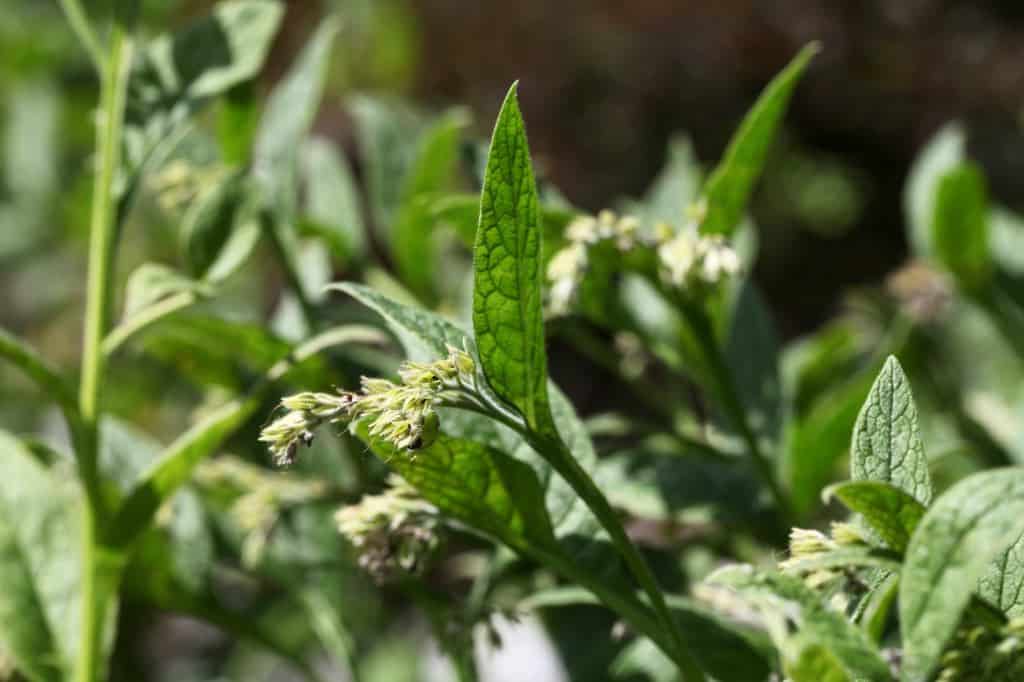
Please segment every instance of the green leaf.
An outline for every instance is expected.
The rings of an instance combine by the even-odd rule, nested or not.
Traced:
[[[908,227],[908,239],[917,257],[927,257],[933,255],[933,224],[937,191],[939,180],[945,173],[960,164],[965,157],[966,135],[960,123],[950,123],[938,131],[919,154],[912,167],[905,188],[903,200]]]
[[[180,235],[181,248],[187,270],[193,277],[202,277],[215,262],[228,241],[236,225],[240,207],[246,194],[246,177],[241,171],[237,170],[229,173],[214,186],[201,194],[190,206],[183,219]]]
[[[19,670],[31,680],[45,682],[62,680],[70,670],[77,646],[80,563],[77,552],[81,501],[68,476],[59,477],[44,469],[18,440],[8,433],[0,431],[0,455],[3,459],[4,475],[0,481],[0,597],[0,644],[10,654]]]
[[[844,669],[841,662],[826,647],[812,643],[804,644],[798,636],[795,643],[791,645],[784,663],[784,671],[788,679],[794,682],[854,682]]]
[[[541,432],[552,432],[547,393],[547,374],[542,302],[541,236],[537,194],[524,126],[513,85],[506,98],[494,129],[482,191],[480,220],[474,251],[474,280],[473,323],[477,347],[484,374],[495,393],[520,411],[530,427]]]
[[[296,209],[296,186],[299,152],[320,105],[333,41],[338,31],[338,20],[332,16],[321,22],[296,59],[283,79],[270,94],[256,135],[253,158],[254,173],[262,188],[265,203],[290,218]]]
[[[841,483],[830,487],[824,493],[825,498],[834,496],[840,499],[849,509],[860,514],[868,524],[878,535],[888,548],[900,553],[905,551],[915,530],[926,511],[922,504],[903,490],[883,481],[864,480]]]
[[[23,372],[51,399],[59,405],[73,435],[79,427],[78,405],[76,396],[71,388],[61,376],[56,368],[52,367],[49,363],[24,341],[0,328],[0,358],[7,360]]]
[[[703,195],[707,202],[707,214],[701,228],[704,233],[730,235],[743,216],[755,182],[761,173],[768,151],[783,117],[792,93],[808,64],[820,48],[815,42],[803,48],[790,64],[769,83],[745,118],[733,137],[723,158],[704,186]]]
[[[732,373],[749,420],[756,433],[768,438],[774,445],[781,437],[783,418],[783,405],[779,367],[780,343],[773,319],[758,290],[751,280],[747,279],[742,284],[734,310],[725,349],[726,361]]]
[[[336,150],[331,142],[323,138],[313,138],[308,141],[305,148],[306,196],[306,215],[315,230],[323,236],[343,265],[353,264],[363,257],[366,247],[365,227],[360,208],[358,191],[352,170],[346,158]]]
[[[809,645],[828,652],[851,680],[879,682],[892,679],[888,668],[866,635],[847,620],[842,614],[830,609],[820,596],[795,577],[777,573],[756,571],[746,566],[732,566],[718,570],[707,579],[708,583],[729,588],[760,611],[768,624],[768,630],[779,649],[785,654],[796,648],[799,652]],[[787,621],[795,620],[796,633],[792,633]]]
[[[212,294],[212,288],[204,283],[193,279],[168,266],[157,263],[144,263],[134,270],[128,279],[125,290],[124,318],[131,318],[141,313],[146,308],[175,294],[188,293],[198,296],[206,296]]]
[[[676,226],[684,219],[688,208],[696,198],[700,187],[701,171],[691,140],[685,135],[676,135],[669,140],[665,164],[653,182],[642,203],[644,225],[652,226],[660,221]]]
[[[473,441],[451,437],[441,434],[433,444],[417,451],[413,457],[383,441],[370,439],[363,424],[358,430],[360,437],[369,443],[376,454],[441,511],[477,530],[521,551],[528,551],[531,545],[552,547],[554,540],[553,530],[544,505],[544,495],[534,471],[524,463],[494,449]]]
[[[392,232],[391,244],[397,270],[404,283],[430,305],[436,300],[435,274],[438,257],[431,240],[432,221],[427,196],[448,189],[456,170],[462,131],[469,119],[463,110],[454,110],[442,116],[422,134],[414,161],[404,181],[401,203]]]
[[[957,483],[937,499],[920,522],[907,550],[900,586],[899,609],[904,649],[904,679],[909,682],[926,681],[938,664],[941,653],[960,622],[960,616],[992,560],[1014,540],[1024,534],[1024,468],[1002,468],[975,474]]]
[[[919,431],[917,411],[908,381],[898,361],[891,355],[886,361],[872,387],[855,423],[851,448],[851,477],[855,480],[873,480],[889,483],[905,491],[925,506],[930,502],[932,494],[928,465]]]
[[[1024,616],[1024,535],[1020,535],[1016,542],[998,555],[996,560],[992,562],[979,582],[979,595],[1001,610],[1011,619]]]
[[[932,228],[935,254],[939,261],[952,273],[963,287],[971,291],[976,291],[988,283],[992,273],[992,260],[989,243],[989,210],[985,179],[977,165],[970,162],[964,162],[943,174],[939,180],[935,200]]]
[[[859,606],[861,627],[875,643],[880,642],[883,637],[891,608],[898,594],[899,584],[899,573],[893,572],[881,579],[862,599],[863,606]]]
[[[160,97],[156,98],[154,93],[145,93],[165,106],[178,99],[201,100],[226,92],[230,88],[255,76],[261,68],[283,14],[281,3],[269,0],[242,0],[217,4],[209,16],[198,20],[172,36],[162,35],[150,42],[143,61],[145,73],[150,77],[145,85],[158,88]]]

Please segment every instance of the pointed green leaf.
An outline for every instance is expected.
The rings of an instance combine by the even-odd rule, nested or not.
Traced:
[[[74,435],[79,423],[77,399],[72,389],[60,375],[57,370],[24,341],[0,328],[0,359],[7,360],[27,375],[51,399],[59,405]]]
[[[1008,618],[1016,618],[1024,615],[1024,535],[1021,535],[1015,543],[999,554],[979,582],[979,594],[1005,613]]]
[[[56,476],[41,467],[17,439],[0,430],[0,457],[3,461],[4,475],[0,480],[0,585],[0,645],[9,652],[18,668],[28,679],[48,682],[60,680],[70,669],[77,648],[80,565],[78,550],[80,500],[69,478]]]
[[[763,168],[768,151],[782,120],[792,93],[811,59],[821,49],[815,42],[803,48],[787,67],[768,84],[734,135],[724,156],[704,186],[703,195],[707,202],[707,216],[701,228],[705,233],[731,235],[742,218],[755,183]]]
[[[190,293],[196,296],[205,296],[212,293],[212,288],[204,283],[193,279],[168,266],[157,263],[144,263],[134,270],[129,277],[125,290],[124,315],[126,319],[141,313],[147,308],[175,294]]]
[[[799,578],[773,572],[756,571],[747,566],[732,566],[718,570],[707,579],[708,583],[729,588],[760,611],[769,624],[768,629],[778,647],[784,654],[795,648],[800,650],[809,645],[826,651],[838,662],[849,679],[866,682],[892,680],[888,667],[865,634],[851,623],[840,613],[829,608],[821,596],[810,589]],[[786,624],[787,620],[795,620],[797,629],[794,634]]]
[[[935,254],[938,259],[956,278],[960,284],[968,290],[975,291],[987,284],[991,275],[992,267],[989,240],[989,210],[985,179],[977,165],[970,162],[964,162],[947,171],[939,179],[935,201],[932,228]]]
[[[834,496],[838,498],[851,510],[861,515],[870,527],[890,549],[900,553],[904,552],[916,527],[925,513],[925,507],[906,492],[888,483],[867,480],[842,483],[832,486],[826,490],[824,496],[828,498]]]
[[[524,126],[514,86],[510,89],[497,120],[490,148],[482,193],[480,219],[474,251],[474,273],[473,326],[482,368],[491,387],[497,395],[518,409],[532,428],[544,432],[552,431],[547,392],[547,369],[541,297],[542,291],[541,235],[537,193]]]
[[[203,192],[193,201],[183,219],[180,234],[181,248],[187,271],[194,277],[202,277],[215,262],[228,241],[237,223],[237,219],[246,191],[246,178],[240,170],[234,170],[219,180],[216,185]]]
[[[925,682],[935,670],[944,647],[954,632],[977,584],[994,558],[1024,532],[1024,468],[1002,468],[975,474],[959,482],[938,498],[920,522],[907,550],[900,586],[899,609],[904,648],[903,679],[909,682]]]
[[[932,493],[927,461],[919,432],[917,412],[908,381],[897,360],[890,356],[881,370],[855,423],[851,448],[851,475],[854,480],[874,480],[889,483],[905,491],[926,506],[930,501]]]

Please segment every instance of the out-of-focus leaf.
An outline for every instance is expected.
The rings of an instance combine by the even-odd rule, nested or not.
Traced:
[[[1024,535],[1020,535],[1017,541],[996,557],[980,580],[978,593],[1002,611],[1011,619],[1024,615]]]
[[[935,200],[932,228],[933,247],[937,258],[956,278],[965,289],[977,291],[989,282],[992,271],[992,260],[989,243],[989,210],[985,180],[979,168],[971,162],[965,162],[945,172],[939,179]]]
[[[787,678],[795,682],[857,682],[848,675],[841,662],[827,647],[814,643],[804,644],[801,637],[796,637],[794,642],[790,645],[784,665]]]
[[[187,292],[200,296],[211,295],[212,288],[202,282],[190,278],[170,267],[159,263],[143,263],[131,274],[125,287],[124,318],[130,318],[138,314],[146,308],[174,294]]]
[[[332,16],[322,22],[296,59],[283,79],[270,94],[257,132],[253,156],[253,171],[262,190],[265,205],[273,207],[287,217],[293,216],[296,208],[296,185],[299,155],[303,143],[320,105],[333,41],[338,31],[338,20]]]
[[[838,460],[848,451],[851,432],[862,404],[869,392],[873,375],[865,372],[853,377],[820,398],[812,408],[801,419],[790,424],[787,433],[784,473],[791,491],[793,504],[799,513],[804,513],[818,502],[820,493],[836,472]]]
[[[791,661],[786,657],[795,647],[798,652],[810,645],[825,651],[840,665],[845,679],[884,682],[892,679],[887,666],[869,639],[840,613],[830,609],[819,595],[806,586],[800,578],[772,572],[760,572],[744,566],[733,566],[718,570],[707,579],[708,583],[725,587],[735,591],[740,598],[750,602],[768,620],[768,630],[778,648],[784,655],[784,666],[789,673]],[[796,630],[795,634],[786,623],[787,618],[795,621]],[[798,654],[796,664],[801,660]]]
[[[542,293],[541,233],[539,223],[538,200],[524,126],[513,85],[504,103],[496,124],[489,153],[482,194],[480,220],[474,251],[474,290],[473,317],[474,335],[483,371],[492,389],[503,399],[520,411],[530,427],[542,433],[553,431],[547,392],[547,366],[541,297]]]
[[[328,140],[321,138],[311,138],[305,146],[306,198],[306,215],[312,229],[324,237],[332,249],[333,254],[345,265],[359,262],[365,252],[366,246],[365,226],[360,207],[358,192],[350,165],[344,155],[340,154]]]
[[[854,425],[851,449],[851,477],[855,480],[887,482],[904,491],[925,506],[930,502],[932,493],[928,464],[918,426],[918,416],[908,380],[896,358],[890,355],[874,383]]]
[[[734,309],[725,350],[726,361],[732,373],[749,420],[756,433],[774,443],[780,441],[783,421],[783,406],[781,384],[779,372],[779,341],[773,320],[757,289],[748,278],[743,283]]]
[[[659,222],[679,226],[684,220],[688,208],[696,199],[700,187],[701,173],[700,166],[690,139],[683,135],[677,135],[669,140],[666,162],[651,186],[642,203],[643,222],[649,227]]]
[[[236,218],[246,193],[246,178],[241,171],[236,170],[228,173],[212,188],[204,192],[192,203],[183,219],[180,235],[180,240],[185,263],[189,273],[195,277],[202,277],[216,261],[227,243],[236,225]]]
[[[255,76],[262,66],[283,13],[281,4],[272,0],[237,0],[218,4],[209,16],[200,19],[173,35],[162,35],[151,41],[142,61],[142,69],[146,76],[146,89],[142,94],[162,106],[177,100],[202,100],[225,92],[230,88]]]
[[[79,426],[79,421],[77,400],[71,388],[54,368],[32,348],[22,340],[0,328],[0,357],[16,366],[38,385],[45,394],[59,405],[73,433]]]
[[[950,123],[938,131],[919,154],[912,168],[906,185],[903,199],[909,232],[908,237],[914,252],[919,258],[933,255],[932,227],[939,181],[944,174],[959,164],[965,158],[966,136],[961,124]]]
[[[837,484],[826,489],[825,498],[836,497],[852,511],[859,513],[871,528],[889,548],[901,553],[905,551],[912,535],[925,512],[925,507],[916,499],[902,489],[880,480],[862,480]]]
[[[769,83],[736,131],[723,158],[704,186],[703,195],[707,202],[707,215],[701,228],[707,234],[731,235],[743,215],[754,185],[762,170],[768,151],[783,117],[792,93],[811,59],[821,49],[815,42],[802,49],[792,62]]]
[[[959,624],[961,615],[987,568],[995,557],[1024,533],[1024,468],[1002,468],[975,474],[957,483],[938,498],[922,519],[910,541],[902,571],[899,598],[899,610],[903,647],[903,678],[914,681],[928,679],[938,665],[943,649]]]
[[[392,231],[391,244],[396,267],[404,282],[426,302],[431,305],[436,299],[435,271],[438,259],[431,239],[433,223],[430,219],[427,196],[450,188],[457,165],[461,133],[469,119],[463,110],[454,110],[443,115],[422,133],[414,161],[404,181],[401,204]]]
[[[846,320],[839,320],[825,326],[812,335],[787,344],[783,351],[781,363],[782,378],[785,391],[795,417],[802,418],[808,409],[830,388],[855,372],[858,361],[864,350],[858,339],[858,331]]]
[[[365,97],[356,97],[351,101],[350,110],[355,120],[362,159],[364,165],[369,204],[375,230],[384,242],[388,242],[394,218],[401,204],[403,181],[411,166],[416,150],[414,142],[421,124],[418,117],[398,103]]]
[[[77,553],[81,501],[67,477],[59,477],[41,467],[32,455],[12,435],[0,431],[0,451],[4,464],[4,475],[0,481],[0,584],[0,642],[10,654],[19,670],[32,681],[46,682],[62,680],[70,671],[77,650],[80,559]]]

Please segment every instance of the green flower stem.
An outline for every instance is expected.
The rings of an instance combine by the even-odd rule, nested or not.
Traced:
[[[729,419],[739,431],[757,475],[770,490],[783,521],[784,528],[788,530],[794,517],[794,511],[788,496],[780,483],[774,467],[762,451],[758,439],[747,418],[746,411],[739,396],[731,370],[726,362],[714,332],[711,321],[703,309],[692,302],[675,297],[677,304],[693,330],[714,378],[719,399]]]
[[[479,396],[484,403],[478,410],[517,431],[535,451],[546,459],[560,476],[565,479],[593,513],[610,537],[615,547],[651,603],[656,619],[655,627],[634,622],[638,629],[644,630],[676,663],[687,682],[702,681],[707,679],[685,644],[677,623],[672,616],[656,579],[640,552],[628,537],[616,512],[593,480],[581,466],[557,434],[540,434],[531,429],[517,412],[484,394]],[[556,567],[594,592],[623,615],[628,615],[621,609],[628,608],[629,620],[643,619],[637,609],[627,605],[620,599],[609,600],[609,591],[599,589],[593,580],[581,579],[580,572],[563,561],[558,561]],[[652,629],[661,632],[661,637],[651,636]],[[557,557],[546,556],[549,562]]]
[[[99,409],[104,361],[102,342],[108,320],[111,295],[113,246],[116,224],[115,180],[120,166],[121,141],[132,48],[132,42],[124,27],[116,22],[111,29],[109,54],[105,61],[100,86],[100,106],[96,137],[98,164],[93,191],[90,229],[89,266],[79,398],[79,409],[83,433],[76,451],[79,472],[86,496],[83,524],[83,557],[81,595],[81,633],[74,673],[75,682],[93,682],[102,677],[102,652],[109,609],[116,595],[122,564],[122,556],[103,547],[102,534],[106,512],[97,462],[99,449]]]

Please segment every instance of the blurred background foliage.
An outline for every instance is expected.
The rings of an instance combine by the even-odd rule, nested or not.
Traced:
[[[828,450],[822,469],[791,478],[805,515],[813,515],[819,489],[840,467],[854,417],[885,353],[899,352],[915,390],[940,485],[982,466],[1024,461],[1021,222],[1015,211],[1024,211],[1024,10],[1017,1],[915,0],[830,3],[821,0],[613,1],[298,0],[288,3],[261,76],[205,109],[157,173],[149,174],[123,229],[118,280],[125,285],[143,262],[177,263],[192,276],[208,275],[227,238],[209,217],[234,163],[260,151],[259,117],[301,100],[301,92],[272,99],[328,14],[339,17],[320,100],[308,113],[310,130],[269,132],[298,144],[300,191],[274,200],[295,205],[300,235],[317,241],[295,253],[308,292],[331,280],[358,279],[456,315],[467,305],[464,193],[477,191],[485,139],[508,84],[516,79],[550,223],[559,230],[569,205],[590,213],[645,194],[658,178],[694,178],[716,158],[763,85],[810,39],[824,44],[793,99],[750,211],[758,232],[755,278],[786,346],[781,356],[781,383],[790,401],[785,437],[788,466],[798,468],[810,451]],[[267,472],[255,436],[270,404],[226,448],[238,457],[202,469],[165,532],[179,548],[164,574],[129,574],[128,585],[143,597],[125,604],[114,674],[123,680],[291,679],[266,658],[266,649],[287,653],[312,638],[354,660],[366,681],[413,679],[424,670],[414,633],[428,628],[404,609],[406,595],[375,589],[337,541],[331,516],[337,505],[381,484],[384,474],[345,438],[322,438],[288,480]],[[55,0],[0,0],[0,325],[25,337],[62,368],[76,368],[83,303],[96,81]],[[245,266],[185,320],[171,320],[111,367],[109,458],[128,468],[149,460],[208,406],[243,386],[305,333],[300,302],[289,299],[290,273],[264,239]],[[743,527],[744,508],[677,517],[676,513],[750,495],[750,478],[714,461],[677,469],[658,440],[622,447],[610,412],[636,414],[625,375],[658,376],[658,362],[618,338],[616,347],[635,367],[622,372],[577,349],[582,339],[608,331],[568,321],[555,326],[552,373],[605,441],[607,480],[637,485],[613,489],[613,503],[637,517],[630,531],[657,549],[666,542],[694,543],[681,568],[662,556],[663,580],[680,585],[705,573],[719,553],[750,558],[747,536],[723,536],[714,526]],[[956,258],[969,246],[914,243],[914,234],[932,233],[931,201],[949,201],[951,216],[972,201],[970,186],[936,190],[936,173],[970,157],[985,180],[984,210],[998,295]],[[547,623],[572,679],[600,679],[617,647],[595,654],[586,644],[613,628],[607,613],[579,605],[553,612]],[[11,430],[59,437],[56,414],[29,381],[0,364],[0,424]],[[214,3],[203,0],[145,1],[142,30],[154,36],[205,15]],[[313,374],[315,385],[346,384],[361,371],[393,368],[395,358],[373,348],[331,357],[331,374]],[[439,233],[440,246],[398,242],[425,219],[413,199],[440,191],[460,191],[448,205],[429,204],[428,219],[447,218],[457,229]],[[421,139],[461,139],[443,177],[410,171]],[[346,301],[321,309],[326,319],[371,319]],[[452,589],[470,568],[447,566],[439,588]],[[272,520],[246,513],[245,498],[274,508]],[[931,257],[932,266],[906,266],[911,257]],[[142,551],[167,552],[156,538]],[[172,604],[195,618],[160,611]]]

